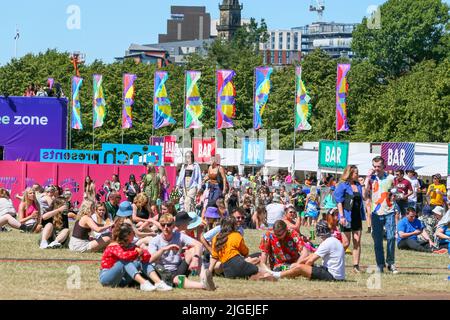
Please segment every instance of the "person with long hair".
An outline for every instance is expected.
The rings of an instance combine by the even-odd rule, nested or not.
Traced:
[[[172,287],[169,286],[160,279],[150,262],[151,257],[148,251],[132,245],[135,234],[132,225],[122,220],[118,220],[114,225],[112,236],[112,241],[105,250],[102,257],[101,266],[101,270],[99,276],[100,283],[106,287],[125,287],[134,281],[140,284],[140,290],[145,291],[171,291]],[[154,285],[144,278],[141,273],[143,273],[151,279],[156,284]]]
[[[40,246],[41,249],[49,249],[60,248],[67,242],[70,233],[69,228],[68,212],[68,208],[66,200],[64,197],[59,197],[54,199],[51,206],[48,212],[42,214],[43,228]]]
[[[158,170],[158,175],[159,177],[161,194],[160,197],[161,201],[165,202],[169,201],[169,198],[170,196],[168,191],[170,186],[169,180],[167,176],[166,170],[164,166],[160,166]]]
[[[176,190],[182,192],[184,200],[184,210],[187,212],[195,212],[195,199],[197,192],[201,189],[202,185],[202,178],[201,169],[198,163],[194,162],[194,154],[191,150],[185,153],[185,161],[180,170],[177,181],[176,186]]]
[[[144,179],[144,185],[143,189],[148,198],[150,202],[156,203],[158,199],[160,199],[161,192],[160,187],[161,187],[159,177],[160,176],[156,174],[156,167],[151,164],[150,163],[147,167],[147,174]]]
[[[255,225],[257,230],[264,230],[268,228],[267,217],[267,212],[265,207],[263,206],[259,206],[256,210],[252,217],[252,221],[254,225]]]
[[[212,243],[212,258],[220,261],[223,267],[224,275],[227,278],[250,278],[250,280],[275,280],[268,272],[260,271],[257,266],[246,261],[245,259],[249,254],[249,250],[245,243],[244,239],[241,234],[237,231],[237,221],[234,216],[230,216],[222,220],[221,225],[221,229],[218,235],[213,238]],[[210,272],[215,267],[212,263],[210,266]]]
[[[27,188],[23,194],[22,200],[19,206],[18,212],[19,216],[19,221],[21,224],[21,230],[25,232],[34,233],[39,233],[42,229],[41,221],[40,206],[37,200],[35,192],[31,188]]]
[[[84,189],[83,200],[89,200],[93,202],[95,202],[96,192],[95,187],[96,189],[95,183],[91,178],[90,176],[86,176],[85,178],[84,185]]]
[[[133,203],[134,199],[141,191],[141,189],[139,185],[136,180],[136,178],[134,174],[131,174],[129,177],[129,181],[126,183],[125,184],[123,191],[126,196],[127,196],[127,200],[132,203]]]
[[[120,180],[118,175],[117,174],[113,174],[112,179],[110,183],[110,188],[111,192],[113,191],[120,192],[121,186]]]
[[[141,231],[145,228],[150,225],[155,225],[153,226],[159,227],[158,219],[159,217],[158,215],[154,215],[154,210],[152,209],[152,205],[148,197],[145,193],[139,193],[136,197],[132,206],[133,208],[133,213],[132,220]]]
[[[361,273],[359,265],[360,263],[361,249],[362,223],[365,219],[365,206],[363,188],[359,181],[358,168],[354,165],[350,165],[345,168],[341,180],[337,187],[334,195],[337,203],[337,207],[339,211],[339,218],[341,231],[343,235],[343,245],[346,251],[350,244],[350,239],[352,239],[353,247],[353,272],[357,273]]]
[[[92,218],[97,225],[101,227],[107,225],[112,225],[113,223],[113,217],[108,212],[105,203],[97,203],[95,206],[95,212],[92,216]],[[111,236],[111,229],[108,229],[100,233],[94,232],[93,231],[94,238],[98,238],[104,236]]]
[[[208,169],[208,173],[203,182],[205,183],[208,182],[209,195],[208,202],[208,206],[215,206],[216,201],[225,194],[227,193],[227,182],[224,168],[220,166],[220,155],[216,154],[215,156],[211,158],[211,164]]]
[[[317,191],[317,187],[313,186],[312,186],[309,193],[306,198],[305,207],[305,218],[306,226],[309,227],[315,227],[320,211],[320,199]]]
[[[0,188],[0,229],[7,224],[13,228],[18,229],[20,229],[21,225],[21,223],[15,218],[17,214],[11,199],[9,193],[6,189]]]
[[[69,249],[72,251],[81,252],[81,253],[100,250],[104,248],[110,242],[111,238],[106,236],[102,236],[95,240],[90,240],[89,234],[93,231],[100,233],[112,227],[110,224],[100,227],[96,223],[92,218],[92,214],[94,213],[95,209],[94,202],[89,200],[85,200],[81,205],[77,219],[75,223],[69,245]]]

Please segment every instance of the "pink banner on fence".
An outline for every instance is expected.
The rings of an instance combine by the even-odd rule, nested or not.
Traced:
[[[87,175],[89,175],[95,184],[95,189],[97,193],[101,195],[100,201],[105,202],[106,200],[106,193],[100,192],[103,188],[103,186],[107,180],[111,183],[113,174],[117,174],[118,170],[117,166],[113,165],[88,165],[88,170]],[[83,185],[84,187],[84,180]]]
[[[10,194],[13,201],[15,207],[18,208],[20,201],[14,197],[17,194],[21,195],[25,187],[25,163],[9,161],[0,162],[0,188],[6,189]]]
[[[74,206],[78,208],[81,203],[83,199],[83,192],[84,178],[86,174],[87,170],[87,166],[82,164],[58,164],[58,184],[64,189],[69,188],[72,193],[72,197],[71,201],[74,202]]]
[[[51,163],[27,162],[26,165],[26,172],[25,187],[31,187],[36,183],[40,185],[44,188],[50,185],[56,185],[57,179],[57,164]]]
[[[145,174],[147,169],[143,166],[118,166],[119,176],[119,177],[121,184],[122,190],[127,182],[129,181],[130,174],[134,174],[135,178],[138,183],[141,181],[141,175]],[[122,199],[124,202],[127,198],[123,192],[121,192]]]

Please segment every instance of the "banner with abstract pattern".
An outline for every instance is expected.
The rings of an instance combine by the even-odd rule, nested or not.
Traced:
[[[132,128],[132,107],[134,103],[135,90],[134,83],[137,78],[137,76],[133,74],[124,74],[123,79],[123,100],[122,123],[122,129],[127,129]]]
[[[200,96],[198,85],[198,81],[200,80],[201,76],[201,72],[195,71],[186,71],[186,82],[185,86],[186,90],[185,95],[185,100],[186,104],[185,109],[185,129],[197,129],[203,126],[200,120],[203,114],[203,102]]]
[[[72,129],[80,130],[84,129],[81,121],[81,106],[80,102],[79,97],[80,90],[83,82],[83,79],[78,77],[73,77],[72,80],[72,122],[71,120]]]
[[[257,130],[261,129],[263,125],[262,118],[268,101],[271,88],[271,84],[270,77],[274,69],[270,67],[258,67],[255,72],[256,80],[255,84],[254,105],[254,129]]]
[[[350,69],[350,64],[338,64],[337,71],[337,77],[336,100],[336,128],[337,132],[344,132],[349,131],[348,121],[347,116],[347,101],[346,101],[348,93],[348,89],[347,74]]]
[[[231,70],[218,70],[216,75],[217,79],[217,86],[216,109],[216,128],[220,130],[234,127],[233,120],[231,120],[235,117],[236,111],[235,101],[236,97],[236,90],[234,85],[232,81],[236,75],[235,71]]]
[[[154,128],[157,129],[176,124],[175,120],[172,116],[171,103],[168,96],[165,84],[168,79],[168,72],[155,72],[154,85]]]
[[[103,127],[104,121],[106,114],[106,102],[104,96],[102,85],[103,79],[102,75],[93,75],[93,88],[94,92],[93,107],[93,118],[94,128]]]
[[[304,131],[311,130],[312,127],[308,121],[311,115],[311,111],[312,107],[310,103],[311,99],[307,92],[306,88],[302,79],[302,67],[296,67],[296,94],[295,117],[295,131]]]

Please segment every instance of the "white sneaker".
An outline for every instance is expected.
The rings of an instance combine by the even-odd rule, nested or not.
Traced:
[[[169,291],[173,290],[173,288],[165,283],[164,281],[160,281],[159,283],[155,285],[157,291]]]
[[[205,290],[212,291],[216,290],[216,287],[213,280],[213,276],[210,270],[206,269],[201,276],[200,276],[203,287]]]
[[[50,243],[47,247],[47,249],[56,249],[61,247],[62,245],[58,242],[56,241],[54,241]]]
[[[143,291],[149,292],[157,290],[155,289],[157,288],[148,281],[144,282],[146,283],[140,285],[140,290]]]
[[[49,245],[47,241],[41,241],[40,245],[40,249],[47,249]]]

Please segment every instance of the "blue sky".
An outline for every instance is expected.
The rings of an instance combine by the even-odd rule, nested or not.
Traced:
[[[88,63],[98,59],[111,63],[115,57],[123,55],[131,43],[157,43],[159,33],[166,33],[166,21],[170,16],[170,5],[204,5],[213,19],[217,19],[219,15],[218,3],[222,0],[130,0],[122,1],[100,0],[42,0],[38,1],[22,0],[2,2],[0,25],[0,65],[6,64],[14,55],[14,37],[17,24],[20,31],[20,38],[18,44],[18,56],[44,51],[48,48],[55,48],[61,51],[80,51],[86,54]],[[316,20],[316,13],[308,11],[311,0],[241,0],[244,6],[243,18],[253,17],[257,19],[265,18],[269,29],[286,29],[311,23]],[[325,0],[326,10],[324,14],[324,21],[347,22],[360,22],[370,5],[384,4],[385,0]],[[67,26],[67,21],[71,15],[66,12],[71,4],[80,7],[81,28],[70,30]]]

